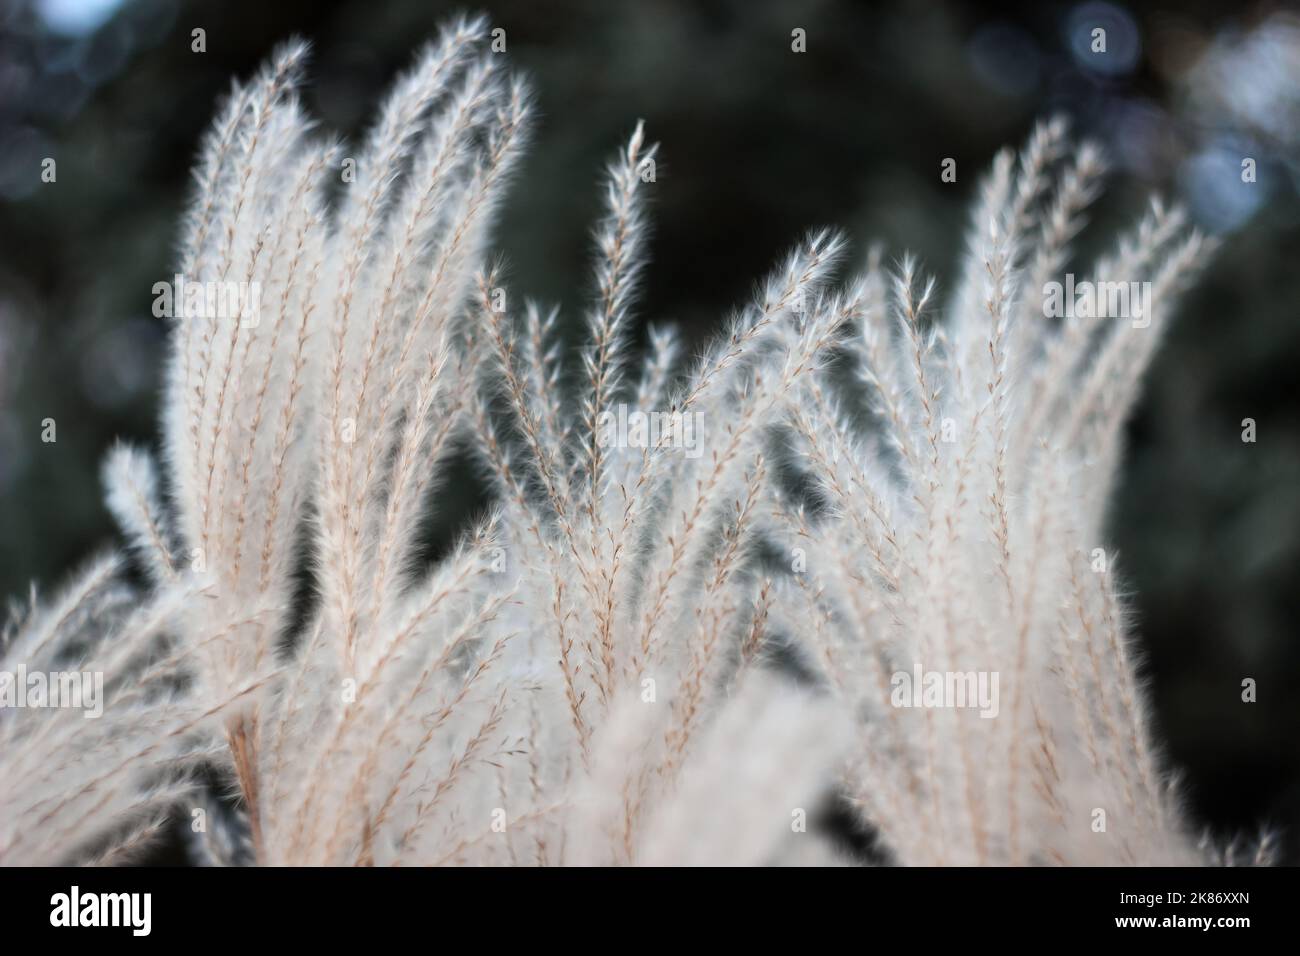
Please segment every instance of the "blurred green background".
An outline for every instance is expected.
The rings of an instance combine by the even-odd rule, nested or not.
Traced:
[[[1293,862],[1300,844],[1300,486],[1300,275],[1300,17],[1276,3],[981,3],[715,0],[695,3],[501,0],[484,8],[507,32],[508,54],[533,80],[543,120],[499,232],[516,289],[547,302],[581,305],[589,287],[590,236],[601,166],[641,117],[662,146],[643,319],[677,321],[695,341],[709,333],[806,228],[841,225],[862,247],[879,238],[895,253],[910,247],[942,278],[954,268],[975,183],[999,146],[1021,142],[1035,118],[1058,111],[1106,147],[1116,168],[1092,229],[1104,237],[1136,215],[1151,190],[1182,200],[1225,247],[1185,305],[1148,379],[1111,528],[1131,590],[1159,730],[1198,823],[1225,835],[1263,822],[1281,827]],[[356,137],[389,81],[455,4],[417,0],[182,2],[175,0],[7,0],[0,13],[0,594],[22,594],[32,580],[49,589],[113,533],[98,491],[98,462],[116,436],[154,444],[163,326],[150,312],[152,283],[170,277],[191,162],[217,98],[291,33],[314,43],[307,104],[326,128]],[[1089,54],[1089,32],[1099,24],[1107,30],[1107,56]],[[958,160],[957,184],[939,182],[941,158]],[[1257,183],[1240,182],[1241,157],[1257,159]],[[1240,701],[1242,678],[1258,681],[1258,703]],[[43,158],[57,160],[57,182],[40,181]],[[807,31],[807,53],[791,52],[793,28]],[[44,418],[56,419],[57,443],[40,441]],[[1245,417],[1257,421],[1258,442],[1240,441]],[[191,52],[192,29],[206,30],[206,53]]]

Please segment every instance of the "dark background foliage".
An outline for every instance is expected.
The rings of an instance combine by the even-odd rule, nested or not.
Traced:
[[[1131,449],[1110,527],[1130,589],[1158,727],[1198,823],[1225,834],[1279,825],[1295,860],[1300,812],[1300,641],[1300,402],[1293,378],[1300,359],[1296,264],[1300,246],[1300,19],[1275,3],[1001,3],[708,0],[695,3],[497,0],[487,10],[506,31],[510,59],[533,78],[542,121],[498,235],[516,289],[545,302],[580,305],[589,289],[589,226],[598,209],[597,175],[640,117],[663,148],[653,197],[655,230],[641,316],[678,322],[695,342],[709,334],[803,230],[826,223],[843,227],[860,243],[915,250],[940,278],[952,274],[976,181],[1000,146],[1021,141],[1036,118],[1058,111],[1107,148],[1116,168],[1094,219],[1094,235],[1136,217],[1149,191],[1181,200],[1225,246],[1173,325],[1131,426]],[[424,0],[231,2],[227,0],[10,0],[0,13],[0,594],[22,594],[33,579],[48,589],[113,534],[96,483],[99,460],[116,436],[154,444],[164,327],[151,313],[152,283],[168,278],[197,142],[232,77],[249,75],[278,41],[297,33],[315,45],[306,104],[326,129],[357,137],[389,81],[454,4]],[[1087,49],[1094,25],[1109,31],[1104,58]],[[1241,157],[1257,159],[1258,182],[1241,183]],[[940,160],[957,159],[958,182],[940,183]],[[1258,681],[1258,703],[1241,702],[1241,681]],[[41,442],[42,419],[57,420],[57,444]],[[57,182],[40,182],[43,158],[57,160]],[[807,53],[791,52],[793,28],[807,30]],[[191,52],[192,29],[206,30],[206,53]],[[1256,420],[1258,441],[1241,441],[1243,418]]]

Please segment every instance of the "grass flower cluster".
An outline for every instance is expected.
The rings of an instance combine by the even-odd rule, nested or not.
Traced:
[[[1188,834],[1153,736],[1104,523],[1127,415],[1177,296],[1209,250],[1178,212],[1157,206],[1088,273],[1090,280],[1150,283],[1141,323],[1084,313],[1044,318],[1044,286],[1075,266],[1072,245],[1104,169],[1096,149],[1071,146],[1061,122],[1040,125],[1022,152],[999,155],[980,193],[960,274],[943,296],[907,257],[890,266],[874,251],[854,275],[843,236],[818,230],[796,247],[699,356],[686,356],[673,329],[653,328],[643,355],[633,331],[655,151],[640,125],[608,167],[591,296],[580,341],[561,341],[558,317],[509,289],[492,248],[493,222],[520,170],[534,117],[527,89],[487,47],[485,21],[452,21],[395,85],[364,141],[353,148],[317,134],[298,100],[305,47],[290,43],[224,103],[202,149],[179,257],[185,283],[258,289],[256,314],[179,314],[171,323],[160,458],[122,445],[105,462],[106,499],[124,534],[123,554],[95,562],[51,602],[18,612],[4,634],[3,667],[103,673],[103,717],[57,708],[0,711],[0,863],[130,862],[173,827],[185,830],[195,861],[212,865],[743,864],[851,862],[819,817],[836,800],[849,806],[886,860],[906,864],[1136,864],[1201,862],[1207,854]],[[426,540],[453,462],[469,459],[490,490],[491,507],[444,554]],[[950,696],[991,690],[982,710]]]

